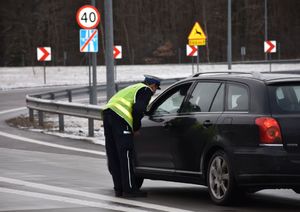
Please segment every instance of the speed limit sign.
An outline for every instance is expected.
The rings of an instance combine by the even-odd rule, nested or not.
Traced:
[[[80,8],[79,8],[77,12],[76,17],[77,22],[81,28],[88,29],[93,29],[97,27],[100,22],[100,14],[98,10],[94,6],[90,5],[85,5]]]

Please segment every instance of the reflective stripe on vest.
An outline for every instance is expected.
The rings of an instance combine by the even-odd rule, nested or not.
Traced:
[[[148,86],[142,83],[138,83],[127,87],[121,90],[112,97],[107,104],[105,108],[109,108],[119,115],[121,117],[128,123],[131,128],[132,130],[133,128],[133,119],[132,115],[133,105],[135,102],[136,95],[139,89],[143,88],[144,87],[148,87]]]

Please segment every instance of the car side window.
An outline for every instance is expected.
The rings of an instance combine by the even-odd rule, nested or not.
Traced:
[[[249,96],[247,88],[245,86],[234,84],[230,84],[228,85],[227,96],[227,108],[228,110],[239,111],[248,111],[249,109]]]
[[[179,112],[181,106],[184,100],[191,85],[191,83],[187,83],[187,84],[180,85],[167,92],[162,98],[164,99],[160,100],[159,101],[158,105],[156,108],[153,113],[153,115],[162,115],[173,114]]]
[[[208,112],[210,108],[212,101],[213,100],[220,85],[220,83],[206,82],[199,82],[194,89],[191,95],[188,100],[183,107],[182,112]]]

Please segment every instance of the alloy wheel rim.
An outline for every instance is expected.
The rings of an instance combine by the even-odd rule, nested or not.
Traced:
[[[211,192],[215,198],[220,200],[221,199],[225,196],[228,190],[229,186],[229,172],[227,163],[222,156],[218,156],[216,157],[215,157],[211,164],[209,172],[209,180],[210,188]]]

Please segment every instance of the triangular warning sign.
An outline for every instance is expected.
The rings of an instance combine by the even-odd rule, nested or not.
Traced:
[[[201,25],[197,22],[196,22],[193,27],[193,28],[188,37],[189,41],[191,39],[206,39],[206,35],[205,34],[200,26]]]

